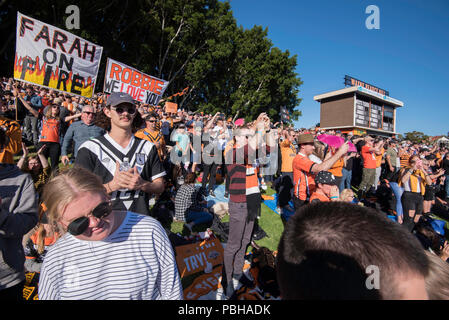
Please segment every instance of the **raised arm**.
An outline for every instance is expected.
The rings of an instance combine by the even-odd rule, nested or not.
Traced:
[[[19,160],[17,164],[17,167],[22,170],[26,169],[24,167],[25,161],[28,156],[29,152],[24,142],[21,143],[22,147],[23,153],[22,157]]]
[[[39,114],[35,109],[30,106],[26,100],[24,100],[22,96],[18,93],[17,88],[14,88],[13,91],[13,95],[20,100],[25,107],[32,113],[34,117],[38,117],[39,115]]]
[[[68,116],[64,118],[64,122],[68,122],[74,119],[81,117],[82,114],[80,113],[70,116]]]
[[[325,159],[322,163],[313,165],[312,170],[311,168],[312,173],[316,173],[320,171],[327,171],[333,166],[336,161],[346,154],[349,148],[349,146],[348,142],[345,142],[337,151],[337,152],[328,159]]]

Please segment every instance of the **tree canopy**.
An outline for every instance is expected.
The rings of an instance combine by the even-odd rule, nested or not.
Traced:
[[[415,131],[411,132],[408,132],[404,133],[404,139],[407,140],[411,141],[413,143],[419,143],[424,142],[429,139],[429,136],[428,136],[421,132]]]
[[[180,108],[202,111],[209,113],[222,112],[229,116],[235,115],[239,110],[239,115],[253,120],[260,112],[266,112],[275,121],[280,120],[280,108],[284,107],[291,112],[291,121],[297,120],[301,113],[293,108],[299,106],[301,100],[298,96],[302,81],[295,71],[297,64],[297,56],[273,46],[272,42],[267,36],[268,30],[258,26],[248,29],[238,27],[229,3],[216,0],[103,0],[91,1],[81,0],[76,4],[80,9],[80,29],[68,31],[104,47],[103,54],[98,76],[96,91],[102,91],[104,75],[107,57],[120,61],[146,73],[170,81],[164,96],[170,96],[189,86],[187,94],[174,97],[172,101],[178,103]],[[17,11],[66,30],[65,20],[69,15],[65,13],[66,7],[73,3],[68,0],[42,0],[37,2],[24,0],[5,1],[0,4],[0,31],[7,37],[0,47],[1,75],[12,76],[15,51],[15,35]]]

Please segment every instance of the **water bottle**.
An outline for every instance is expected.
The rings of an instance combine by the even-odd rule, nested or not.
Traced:
[[[120,165],[120,169],[118,170],[123,171],[128,171],[131,167],[129,162],[129,158],[125,157],[124,156],[122,163]]]
[[[183,185],[184,183],[184,176],[181,174],[178,178],[177,180],[178,184],[179,185]]]
[[[124,157],[119,169],[121,171],[129,171],[129,169],[131,169],[130,163],[129,162],[129,158],[125,157]],[[125,192],[129,189],[124,188],[126,189],[119,189],[119,191],[121,191]]]

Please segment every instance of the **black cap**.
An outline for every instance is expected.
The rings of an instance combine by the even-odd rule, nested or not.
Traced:
[[[133,105],[135,105],[133,99],[129,94],[125,93],[118,92],[114,92],[108,97],[106,105],[109,106],[114,107],[120,104],[125,103]]]
[[[315,183],[318,184],[318,183],[332,185],[337,185],[337,181],[335,177],[331,172],[327,171],[321,171],[317,173],[315,179]]]

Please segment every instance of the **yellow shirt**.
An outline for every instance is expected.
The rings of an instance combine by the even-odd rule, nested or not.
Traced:
[[[405,173],[411,168],[408,167],[401,169],[399,181],[399,186],[404,188],[405,191],[421,193],[423,196],[425,193],[425,188],[426,182],[425,175],[423,171],[419,170],[414,171],[410,176],[410,178],[404,183],[402,183],[402,178],[405,174]]]

